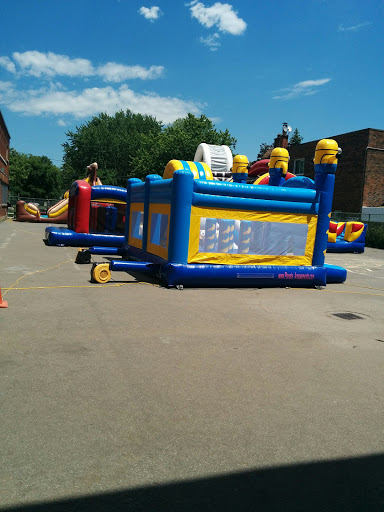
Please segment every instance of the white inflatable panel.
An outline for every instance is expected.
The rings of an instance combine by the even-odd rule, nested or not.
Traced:
[[[231,173],[232,163],[233,165],[233,159],[231,151],[229,147],[225,145],[210,145],[205,143],[201,143],[197,149],[194,157],[194,161],[204,162],[210,167],[214,177],[216,173]]]

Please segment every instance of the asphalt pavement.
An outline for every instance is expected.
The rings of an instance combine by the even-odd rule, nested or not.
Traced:
[[[262,510],[384,510],[384,376],[384,250],[367,248],[364,254],[327,254],[326,262],[348,268],[347,282],[319,289],[221,289],[203,288],[167,289],[146,276],[114,273],[108,285],[90,283],[90,265],[75,265],[76,248],[44,246],[44,225],[5,221],[0,224],[0,288],[9,308],[0,309],[0,509],[9,511],[110,510]]]

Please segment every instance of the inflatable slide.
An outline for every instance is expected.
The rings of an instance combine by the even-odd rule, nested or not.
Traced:
[[[68,219],[69,190],[64,193],[64,198],[48,209],[46,214],[41,214],[40,210],[37,205],[30,202],[21,201],[21,200],[16,203],[16,216],[15,220],[21,222],[36,222],[45,223],[66,224]],[[98,164],[94,162],[87,167],[88,174],[84,181],[92,186],[97,185],[103,185],[97,175]]]
[[[46,215],[41,214],[40,210],[37,205],[29,202],[21,201],[21,200],[16,203],[16,216],[15,220],[21,222],[25,222],[58,223],[63,224],[67,223],[68,209],[68,192],[66,192],[63,199],[48,209]]]

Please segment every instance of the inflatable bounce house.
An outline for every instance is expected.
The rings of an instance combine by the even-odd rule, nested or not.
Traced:
[[[324,264],[337,160],[340,150],[335,140],[324,139],[318,142],[315,153],[315,180],[297,176],[286,181],[289,155],[285,148],[274,148],[270,158],[268,184],[247,184],[248,158],[238,154],[231,163],[233,182],[219,181],[206,162],[172,160],[167,164],[163,176],[149,174],[144,181],[134,178],[128,180],[127,192],[125,241],[122,249],[112,248],[103,252],[103,247],[91,248],[90,252],[100,254],[122,254],[123,259],[93,265],[91,279],[102,284],[108,282],[113,271],[144,272],[157,276],[168,287],[198,286],[305,287],[323,286],[327,283],[343,282],[346,278],[346,269]],[[76,195],[76,187],[70,192],[70,198]]]
[[[327,252],[337,252],[342,253],[346,252],[363,253],[365,248],[365,239],[367,227],[364,223],[355,221],[351,222],[338,222],[338,223],[331,221],[329,228],[327,248]]]
[[[78,180],[73,183],[69,191],[68,204],[68,228],[51,226],[46,228],[45,237],[47,245],[88,246],[98,244],[108,247],[117,247],[123,245],[124,239],[127,189],[119,187],[102,185],[100,181],[96,176],[97,162],[88,167],[91,173],[86,180]]]

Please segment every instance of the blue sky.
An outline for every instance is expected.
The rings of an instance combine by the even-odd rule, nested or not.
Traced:
[[[382,0],[355,1],[317,0],[264,1],[234,0],[229,2],[161,0],[150,2],[139,0],[15,0],[1,5],[2,33],[0,48],[0,107],[11,135],[11,146],[21,152],[49,156],[57,166],[62,162],[62,143],[66,141],[65,133],[104,111],[112,115],[120,109],[150,114],[167,124],[191,112],[196,115],[205,114],[212,119],[218,129],[228,129],[238,140],[236,150],[254,161],[262,142],[272,143],[284,121],[299,130],[305,141],[366,128],[384,129],[383,85],[384,81],[384,5]]]

